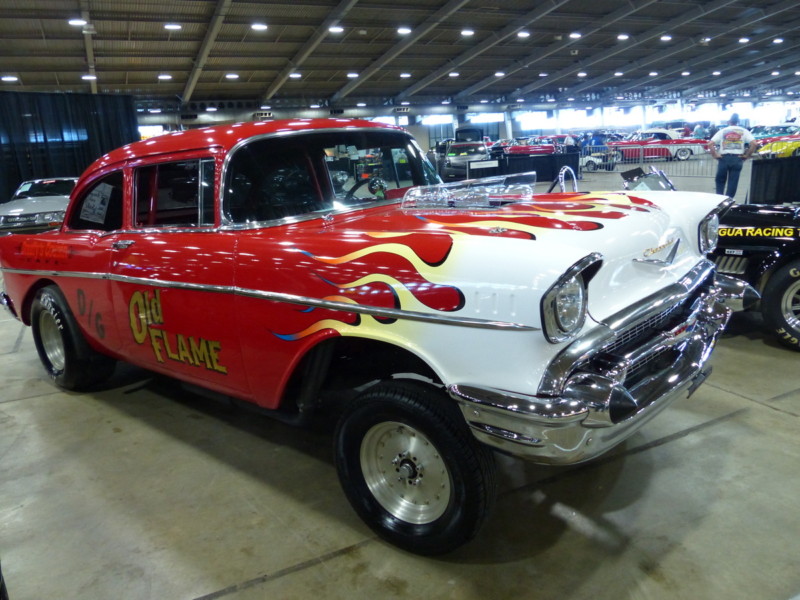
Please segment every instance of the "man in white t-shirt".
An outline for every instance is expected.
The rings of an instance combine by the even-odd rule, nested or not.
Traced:
[[[728,121],[728,126],[719,130],[712,138],[709,149],[713,157],[719,161],[715,181],[717,194],[725,194],[733,199],[736,193],[740,176],[744,161],[751,156],[755,149],[755,139],[749,130],[739,126],[739,117],[735,112]],[[724,188],[727,180],[727,189]]]

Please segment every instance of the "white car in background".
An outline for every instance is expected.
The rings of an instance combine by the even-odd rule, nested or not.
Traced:
[[[0,233],[23,232],[28,233],[55,228],[63,221],[70,194],[77,182],[77,178],[71,177],[61,177],[26,181],[21,184],[10,199],[0,204]]]

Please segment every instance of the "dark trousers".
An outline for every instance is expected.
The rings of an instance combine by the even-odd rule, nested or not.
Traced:
[[[732,199],[736,193],[739,179],[744,162],[739,155],[727,154],[723,154],[718,162],[718,167],[715,179],[716,187],[716,193],[720,195],[724,193]],[[725,190],[726,179],[727,181],[727,190]]]

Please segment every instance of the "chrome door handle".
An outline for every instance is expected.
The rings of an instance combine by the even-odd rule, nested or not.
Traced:
[[[118,250],[127,249],[135,243],[134,240],[119,240],[112,243],[113,248]]]

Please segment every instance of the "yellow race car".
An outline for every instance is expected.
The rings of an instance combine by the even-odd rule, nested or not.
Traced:
[[[783,157],[800,156],[800,136],[794,136],[776,139],[765,144],[759,148],[757,152],[760,157],[765,158],[774,158]]]

